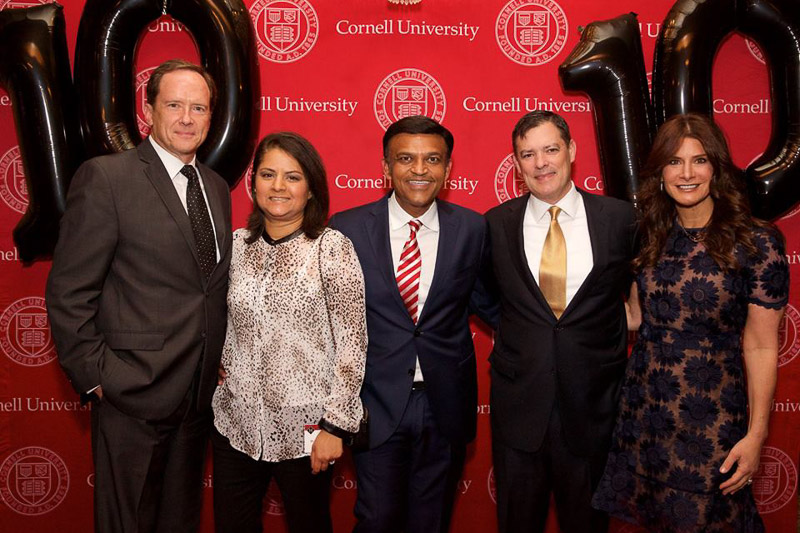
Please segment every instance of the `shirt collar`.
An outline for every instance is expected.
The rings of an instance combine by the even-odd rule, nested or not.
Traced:
[[[152,136],[147,136],[171,179],[174,179],[185,165],[179,158],[170,153],[157,142]],[[197,170],[196,165],[196,156],[194,156],[189,164]]]
[[[565,215],[573,218],[577,215],[581,198],[579,193],[574,183],[570,183],[570,189],[555,205],[559,207]],[[532,193],[529,197],[528,205],[536,221],[542,220],[546,216],[550,217],[548,210],[553,205],[536,198]]]
[[[437,203],[435,200],[425,213],[418,217],[414,217],[407,213],[399,204],[393,191],[388,201],[389,223],[390,229],[393,231],[401,228],[407,224],[411,220],[419,220],[423,226],[430,230],[439,232],[439,224]]]

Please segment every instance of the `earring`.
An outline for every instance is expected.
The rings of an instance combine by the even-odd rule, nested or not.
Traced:
[[[663,192],[664,190],[664,182],[663,177],[660,181],[660,191]]]

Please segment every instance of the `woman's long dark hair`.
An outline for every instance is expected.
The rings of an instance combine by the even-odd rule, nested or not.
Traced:
[[[671,117],[662,125],[657,134],[647,161],[643,169],[640,191],[640,205],[641,209],[640,230],[642,245],[639,255],[633,262],[635,270],[656,265],[677,215],[675,201],[661,188],[662,172],[668,161],[674,157],[685,138],[693,138],[701,143],[713,168],[713,174],[710,185],[710,194],[714,202],[713,213],[703,236],[703,242],[708,252],[721,268],[735,268],[739,266],[734,251],[736,245],[740,245],[747,255],[753,255],[757,252],[752,233],[752,227],[769,225],[751,216],[742,174],[732,161],[724,135],[714,121],[703,115],[691,113]]]
[[[302,230],[307,237],[314,239],[323,231],[328,216],[329,204],[329,194],[326,173],[320,155],[310,142],[303,137],[293,132],[278,132],[265,136],[256,148],[252,169],[252,187],[253,207],[248,220],[247,229],[250,233],[245,240],[249,245],[260,238],[265,230],[264,215],[256,202],[255,185],[257,178],[257,170],[265,154],[270,150],[274,148],[280,149],[297,161],[301,168],[308,184],[311,195],[305,207],[302,225]]]

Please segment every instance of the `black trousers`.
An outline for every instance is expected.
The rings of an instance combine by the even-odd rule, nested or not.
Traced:
[[[330,533],[332,529],[329,505],[329,495],[332,469],[312,475],[310,458],[306,457],[276,462],[258,461],[233,448],[227,438],[214,429],[212,434],[215,531],[219,533],[261,533],[263,501],[272,478],[276,481],[282,497],[290,533]]]
[[[180,406],[167,420],[148,421],[132,417],[118,410],[106,400],[95,402],[92,408],[92,445],[95,470],[94,511],[96,533],[190,533],[198,530],[202,504],[202,480],[208,436],[212,423],[211,409],[197,412],[191,390]]]
[[[554,496],[559,527],[561,533],[605,533],[608,529],[608,515],[594,509],[590,505],[593,493],[602,475],[607,457],[605,452],[592,457],[582,457],[571,454],[563,437],[559,412],[556,406],[551,415],[543,444],[537,452],[527,452],[509,447],[497,441],[493,441],[493,460],[497,499],[498,529],[500,533],[540,533],[544,531],[548,514],[551,492]]]

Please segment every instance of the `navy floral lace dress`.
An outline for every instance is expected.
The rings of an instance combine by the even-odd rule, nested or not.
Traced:
[[[753,228],[759,256],[748,258],[740,252],[737,257],[742,268],[735,271],[720,269],[696,237],[676,224],[669,237],[663,254],[656,267],[643,269],[636,279],[644,319],[627,367],[622,389],[619,412],[606,470],[592,501],[594,506],[617,518],[641,525],[650,532],[689,533],[752,533],[765,531],[749,486],[725,497],[717,487],[732,474],[721,475],[719,469],[733,445],[745,435],[747,427],[747,400],[741,341],[749,303],[779,310],[788,300],[788,271],[782,243],[769,229]]]

